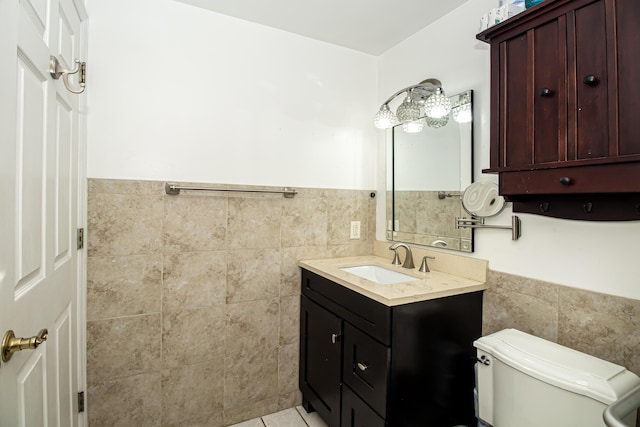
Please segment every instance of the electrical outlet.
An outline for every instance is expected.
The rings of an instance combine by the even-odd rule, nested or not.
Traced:
[[[360,239],[360,234],[361,222],[359,221],[351,221],[350,232],[350,239]]]

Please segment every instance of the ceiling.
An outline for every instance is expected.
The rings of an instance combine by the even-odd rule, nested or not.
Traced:
[[[176,0],[181,2],[230,16],[276,28],[340,46],[375,55],[379,55],[469,0],[283,0]]]

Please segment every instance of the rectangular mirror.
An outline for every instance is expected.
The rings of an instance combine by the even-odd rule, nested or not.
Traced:
[[[387,225],[386,236],[388,240],[468,252],[473,252],[473,229],[455,229],[455,218],[465,216],[461,201],[462,191],[472,183],[473,169],[473,91],[469,90],[450,97],[453,109],[445,119],[433,119],[426,117],[422,131],[415,133],[407,133],[400,124],[391,130],[392,141],[387,146]]]

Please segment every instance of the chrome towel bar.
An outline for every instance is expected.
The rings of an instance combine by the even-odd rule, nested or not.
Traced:
[[[262,193],[283,194],[285,198],[293,198],[298,192],[293,188],[286,187],[281,190],[271,190],[251,189],[229,188],[198,187],[186,186],[182,186],[175,184],[165,183],[165,192],[169,195],[179,195],[181,190],[196,191],[214,191],[237,192]]]

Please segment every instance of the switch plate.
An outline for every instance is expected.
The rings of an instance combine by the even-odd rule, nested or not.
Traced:
[[[360,235],[361,223],[360,221],[351,221],[350,232],[350,239],[360,239]]]

